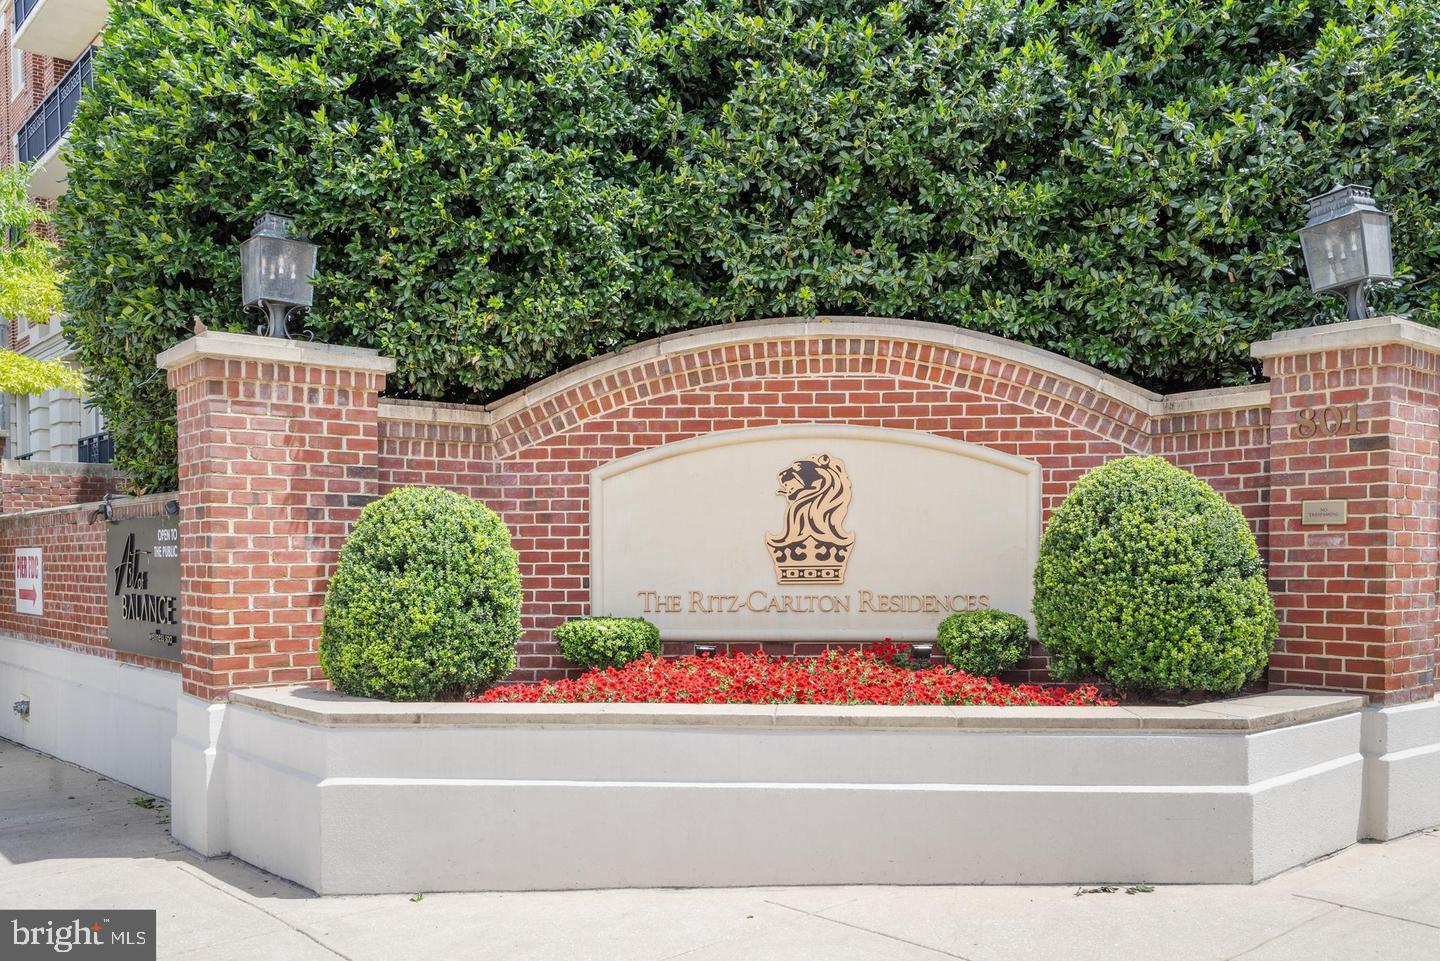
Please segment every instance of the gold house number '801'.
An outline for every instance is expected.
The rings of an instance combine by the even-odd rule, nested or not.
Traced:
[[[1297,433],[1302,439],[1318,435],[1333,436],[1358,433],[1358,405],[1351,404],[1346,406],[1333,405],[1317,408],[1313,407],[1303,408],[1297,413]]]

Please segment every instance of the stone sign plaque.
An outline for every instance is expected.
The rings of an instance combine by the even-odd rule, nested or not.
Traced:
[[[180,574],[178,517],[165,516],[124,520],[110,524],[107,533],[107,579],[109,644],[112,649],[176,661],[180,660]]]
[[[834,425],[807,425],[722,432],[661,447],[601,466],[591,474],[591,611],[596,614],[643,616],[657,624],[665,638],[680,640],[932,640],[939,622],[952,611],[994,608],[1030,617],[1032,573],[1040,537],[1041,494],[1040,465],[1018,457],[922,432]]]

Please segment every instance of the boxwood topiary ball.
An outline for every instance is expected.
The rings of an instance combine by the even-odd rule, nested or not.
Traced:
[[[1027,654],[1029,629],[1024,617],[997,610],[976,610],[952,613],[941,622],[937,635],[937,644],[953,667],[961,671],[979,676],[991,676],[1014,667]]]
[[[1259,677],[1267,663],[1277,632],[1277,622],[1255,540],[1242,514],[1202,480],[1158,457],[1131,457],[1109,462],[1082,477],[1051,519],[1043,537],[1034,578],[1034,612],[1038,635],[1052,656],[1051,671],[1059,679],[1103,678],[1128,691],[1179,690],[1228,693]]]
[[[563,655],[572,662],[587,667],[621,667],[647,654],[658,656],[661,650],[659,630],[643,617],[580,617],[566,622],[556,630],[556,637]]]
[[[367,505],[345,544],[327,594],[320,650],[320,664],[337,689],[345,693],[397,701],[458,699],[488,686],[513,670],[520,631],[521,591],[517,559],[507,527],[493,511],[475,500],[441,488],[403,488]]]

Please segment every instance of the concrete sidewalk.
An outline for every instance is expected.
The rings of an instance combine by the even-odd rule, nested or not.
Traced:
[[[561,892],[317,898],[306,891],[235,860],[200,858],[176,844],[168,833],[166,806],[140,807],[135,790],[0,739],[0,908],[156,908],[160,958],[378,961],[482,959],[501,961],[645,961],[682,958],[688,961],[932,961],[943,958],[1144,961],[1338,961],[1440,959],[1440,834],[1421,834],[1384,845],[1367,844],[1256,886],[1159,887],[1151,891],[1078,893],[1075,887],[865,887]]]

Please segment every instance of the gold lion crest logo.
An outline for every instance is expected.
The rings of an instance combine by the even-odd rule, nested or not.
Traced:
[[[848,558],[855,538],[842,527],[851,502],[851,484],[843,463],[827,454],[818,454],[794,462],[778,474],[778,494],[786,499],[785,527],[781,533],[765,536],[765,542],[771,553],[779,586],[806,583],[843,584]]]

